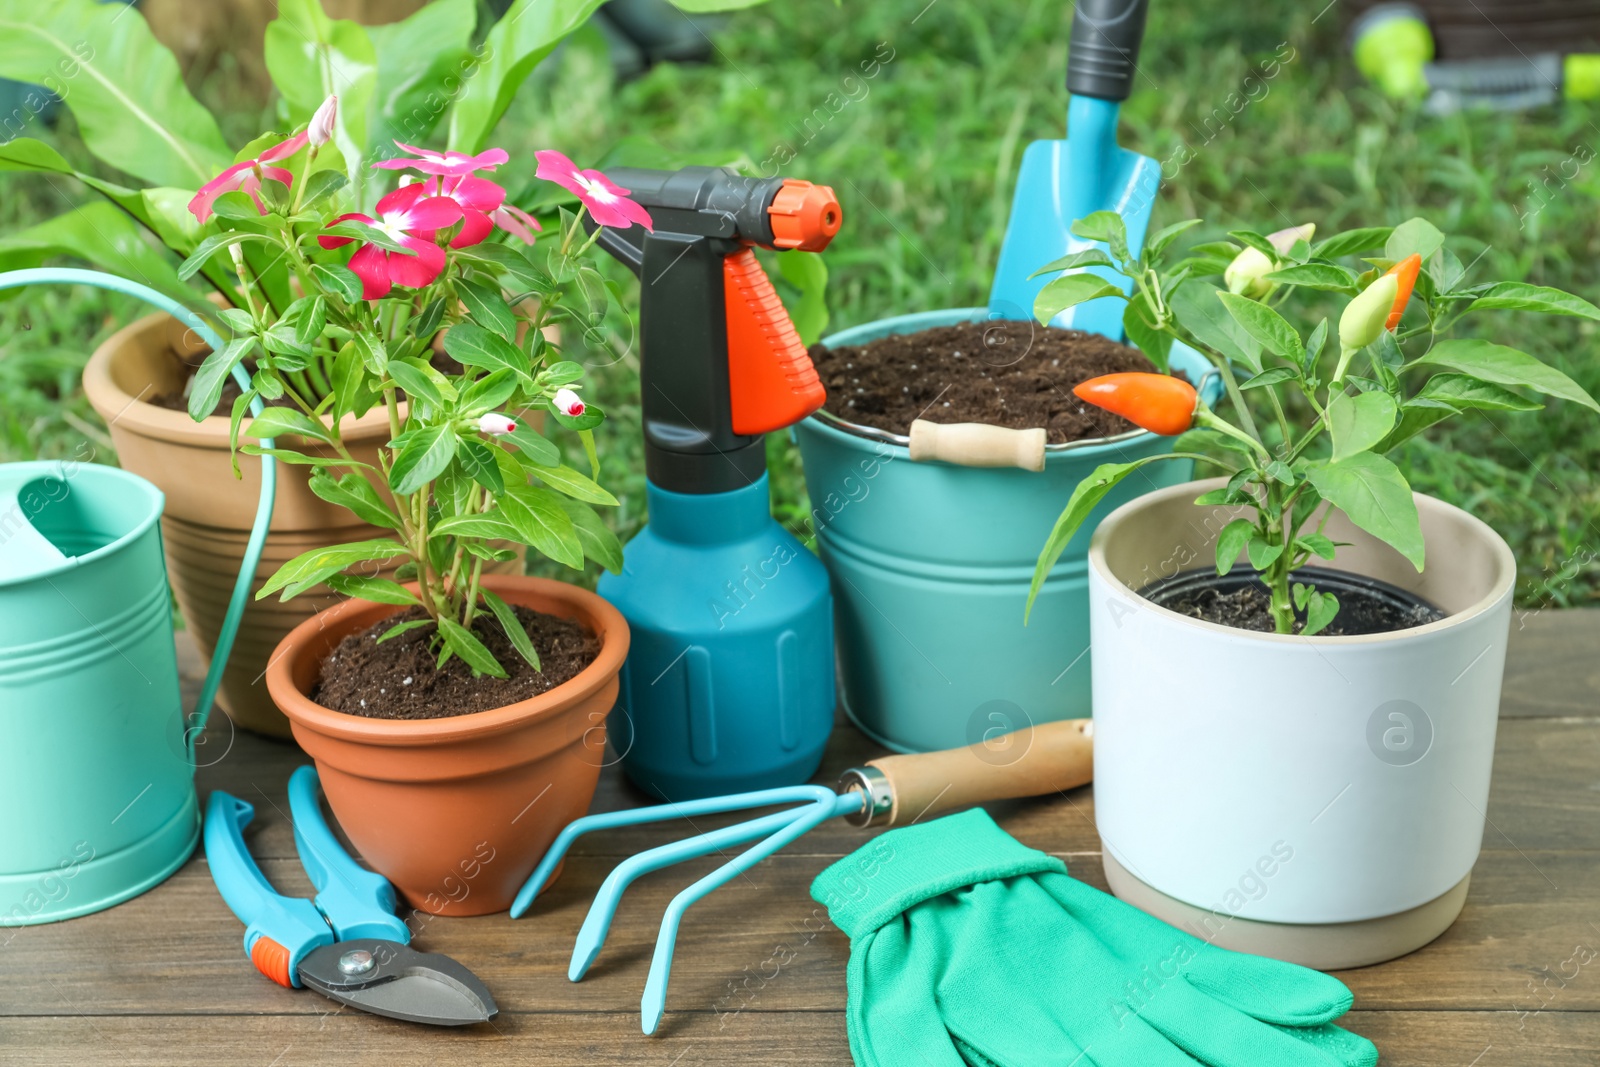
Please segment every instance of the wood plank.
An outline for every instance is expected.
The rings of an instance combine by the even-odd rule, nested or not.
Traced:
[[[1513,610],[1501,705],[1501,717],[1600,717],[1600,628],[1600,608],[1564,610]]]
[[[659,1035],[646,1038],[636,1031],[637,1014],[554,1015],[505,1013],[486,1025],[446,1033],[348,1012],[309,1017],[168,1015],[98,1018],[70,1015],[0,1020],[0,1044],[9,1067],[215,1067],[219,1064],[273,1067],[380,1064],[384,1067],[433,1067],[441,1063],[493,1063],[500,1067],[593,1067],[596,1063],[749,1067],[753,1064],[834,1067],[850,1062],[843,1012],[750,1012],[722,1022],[714,1014],[668,1016]],[[1379,1047],[1383,1067],[1593,1067],[1600,1044],[1600,1016],[1587,1013],[1552,1013],[1522,1021],[1512,1012],[1354,1012],[1344,1019],[1345,1026],[1372,1039]]]
[[[191,1003],[230,1013],[320,1014],[328,1007],[318,995],[279,988],[257,974],[242,955],[242,929],[216,893],[203,860],[196,859],[158,890],[112,910],[66,923],[2,932],[8,976],[0,1015],[39,1015],[90,1003],[97,1014],[158,1013]],[[1537,1011],[1548,1002],[1561,1010],[1600,1011],[1600,959],[1584,965],[1578,957],[1600,953],[1600,862],[1592,855],[1495,851],[1480,859],[1463,917],[1428,949],[1389,964],[1341,973],[1361,1008]],[[418,947],[450,955],[477,972],[506,1011],[636,1011],[661,917],[670,898],[714,865],[710,859],[646,877],[626,894],[603,952],[585,981],[570,984],[565,977],[575,935],[610,862],[608,858],[576,857],[528,917],[422,918],[414,921]],[[825,863],[824,858],[780,855],[712,894],[689,911],[678,938],[668,1010],[730,1011],[742,1007],[814,1011],[838,1007],[849,943],[808,895],[808,885]],[[295,861],[267,861],[265,873],[288,893],[310,891]],[[1098,855],[1065,856],[1075,876],[1100,889],[1106,888]]]

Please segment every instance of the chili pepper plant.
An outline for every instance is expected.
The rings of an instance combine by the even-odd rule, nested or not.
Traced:
[[[540,222],[505,203],[506,190],[486,176],[509,161],[498,147],[473,155],[399,146],[406,156],[373,164],[380,171],[400,171],[399,186],[377,201],[374,215],[338,210],[348,179],[337,151],[328,152],[338,104],[332,96],[294,136],[267,135],[195,194],[188,207],[199,224],[212,229],[179,269],[184,278],[217,261],[236,276],[243,305],[217,312],[232,338],[198,367],[187,402],[197,421],[211,414],[234,367],[246,366],[251,385],[232,402],[230,444],[238,452],[239,435],[276,440],[276,448],[247,443],[241,451],[312,466],[311,491],[392,535],[308,551],[284,563],[256,595],[289,598],[325,582],[341,594],[425,610],[426,618],[398,623],[378,639],[427,625],[435,628],[439,666],[458,656],[476,674],[508,674],[471,630],[476,615],[491,612],[521,656],[538,668],[538,655],[510,606],[479,583],[485,562],[514,558],[508,542],[524,544],[575,569],[591,558],[614,570],[620,568],[621,546],[591,506],[617,504],[592,478],[564,464],[559,449],[530,425],[526,414],[540,409],[580,438],[592,472],[599,470],[592,431],[604,414],[577,394],[583,371],[544,330],[555,322],[581,333],[597,321],[609,293],[587,258],[600,229],[585,234],[585,213],[601,226],[651,225],[649,214],[597,171],[583,171],[557,151],[538,152],[538,174],[577,195],[580,211],[561,211],[558,230],[536,243]],[[341,438],[341,419],[385,411],[391,436],[374,466],[356,459]],[[287,263],[298,296],[279,312],[263,297],[244,245]],[[395,576],[415,579],[416,590],[373,573],[377,561],[406,559]],[[245,425],[246,410],[258,398],[269,405]]]
[[[1170,452],[1130,462],[1102,464],[1075,488],[1040,554],[1027,607],[1073,534],[1113,486],[1142,466],[1170,459],[1190,459],[1221,471],[1229,481],[1195,503],[1246,507],[1249,513],[1223,526],[1216,543],[1216,570],[1226,575],[1243,552],[1270,590],[1275,631],[1308,635],[1324,630],[1340,611],[1337,597],[1295,577],[1312,558],[1331,560],[1338,546],[1323,532],[1334,509],[1396,549],[1421,572],[1426,550],[1410,485],[1387,454],[1415,435],[1466,412],[1533,411],[1544,406],[1521,389],[1600,409],[1595,400],[1567,375],[1522,350],[1454,333],[1486,312],[1512,310],[1600,319],[1600,307],[1557,289],[1510,281],[1473,282],[1437,227],[1418,217],[1397,227],[1357,227],[1314,243],[1311,223],[1266,235],[1243,229],[1175,255],[1175,240],[1201,220],[1184,221],[1153,234],[1137,254],[1129,248],[1120,216],[1100,211],[1073,225],[1076,237],[1105,244],[1050,263],[1037,273],[1068,271],[1041,290],[1034,311],[1042,323],[1084,300],[1123,297],[1126,336],[1163,370],[1173,342],[1186,343],[1206,356],[1225,387],[1228,415],[1211,410],[1191,383],[1163,374],[1119,374],[1080,383],[1075,394],[1159,435],[1181,435]],[[1331,300],[1344,304],[1335,317],[1321,314]],[[1126,278],[1130,292],[1107,278]]]

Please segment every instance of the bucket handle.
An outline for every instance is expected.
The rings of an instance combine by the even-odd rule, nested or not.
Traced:
[[[910,458],[915,462],[937,461],[964,466],[985,468],[1014,467],[1035,472],[1044,471],[1047,431],[1042,428],[1019,430],[978,423],[939,424],[918,418],[911,425],[909,439]]]

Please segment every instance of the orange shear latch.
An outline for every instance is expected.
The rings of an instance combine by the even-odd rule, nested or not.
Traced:
[[[250,956],[253,963],[260,972],[273,981],[282,986],[292,988],[292,982],[289,969],[291,955],[288,949],[267,937],[263,936],[257,938],[250,948]]]
[[[821,408],[826,399],[825,389],[782,303],[753,252],[747,248],[724,258],[724,273],[732,430],[740,435],[756,435],[788,427]]]

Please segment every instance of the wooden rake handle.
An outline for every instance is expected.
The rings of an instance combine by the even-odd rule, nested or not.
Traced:
[[[863,791],[868,801],[862,814],[851,818],[858,825],[900,825],[933,815],[991,801],[1061,792],[1089,783],[1093,777],[1093,724],[1090,718],[1049,723],[997,736],[963,748],[919,754],[886,756],[845,772],[840,788]]]

